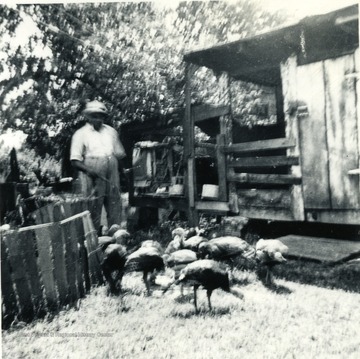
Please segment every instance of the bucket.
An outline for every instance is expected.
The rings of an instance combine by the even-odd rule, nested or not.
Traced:
[[[169,195],[172,196],[178,196],[183,195],[184,191],[184,185],[182,184],[174,184],[169,187]]]
[[[219,194],[219,189],[218,185],[204,184],[202,188],[202,199],[217,199]]]

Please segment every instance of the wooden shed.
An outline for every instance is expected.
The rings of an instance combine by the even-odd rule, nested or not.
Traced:
[[[287,221],[307,221],[325,223],[358,225],[360,221],[360,117],[358,101],[360,94],[359,79],[358,4],[329,13],[308,17],[294,24],[249,38],[185,54],[184,59],[186,66],[186,108],[177,121],[151,126],[151,131],[163,130],[176,124],[182,124],[185,193],[181,199],[175,198],[182,210],[187,212],[191,223],[197,223],[199,212],[239,215],[256,219]],[[233,115],[235,111],[229,89],[231,82],[238,80],[266,87],[270,91],[257,108],[257,112],[273,119],[272,125],[247,127],[236,122]],[[205,104],[201,106],[192,105],[192,75],[201,67],[206,67],[221,75],[225,102],[220,106]],[[205,149],[215,160],[217,172],[218,197],[209,201],[203,199],[199,188],[196,159],[199,147]],[[194,138],[195,125],[217,131],[215,143],[196,144]],[[144,205],[143,197],[132,203]],[[162,207],[157,201],[148,206]]]

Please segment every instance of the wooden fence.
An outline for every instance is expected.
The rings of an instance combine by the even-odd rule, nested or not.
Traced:
[[[83,198],[60,201],[50,202],[42,202],[40,207],[32,213],[36,224],[41,224],[60,221],[71,216],[84,211],[88,210],[90,211],[92,220],[95,228],[97,229],[100,225],[100,218],[95,218],[94,214],[101,213],[98,209],[102,202],[101,198],[97,197],[93,197],[89,198]]]
[[[1,258],[2,318],[3,328],[8,327],[15,318],[28,322],[51,311],[56,311],[64,306],[74,304],[79,299],[84,297],[91,287],[103,283],[98,246],[97,234],[89,211],[84,211],[60,221],[36,225],[6,232],[2,234],[1,243]]]

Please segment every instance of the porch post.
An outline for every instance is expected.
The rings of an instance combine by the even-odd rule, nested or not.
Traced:
[[[189,225],[195,227],[198,223],[198,212],[195,208],[196,188],[195,158],[194,135],[194,118],[191,109],[191,78],[195,71],[194,65],[186,62],[185,75],[185,114],[183,120],[183,132],[184,154],[184,162],[187,172],[184,179],[185,181],[185,195],[186,197],[188,210],[187,210]]]

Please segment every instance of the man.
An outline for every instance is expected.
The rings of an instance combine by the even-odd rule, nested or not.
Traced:
[[[121,224],[121,203],[119,173],[119,169],[123,170],[122,161],[126,154],[115,129],[103,123],[104,119],[107,115],[107,110],[104,104],[98,101],[92,101],[87,103],[83,112],[87,120],[86,124],[75,132],[72,138],[71,144],[70,155],[71,164],[78,170],[78,180],[80,183],[80,191],[85,197],[94,196],[99,197],[100,204],[92,214],[95,227],[99,230],[102,206],[104,205],[107,215],[108,224],[109,228],[112,224]]]

